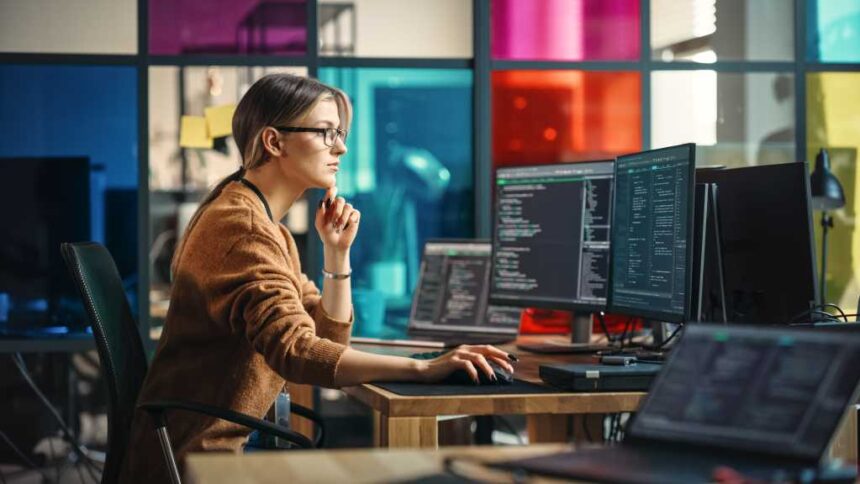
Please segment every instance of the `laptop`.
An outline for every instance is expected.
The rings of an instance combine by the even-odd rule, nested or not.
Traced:
[[[514,340],[518,332],[521,308],[515,308],[488,304],[491,246],[490,240],[468,239],[436,239],[425,242],[418,281],[413,297],[407,328],[408,340],[380,340],[372,338],[352,338],[352,342],[450,348],[462,344],[503,344]]]
[[[719,326],[694,324],[687,327],[683,337],[668,359],[635,417],[629,424],[625,441],[617,447],[590,449],[501,463],[501,467],[570,478],[604,482],[660,483],[713,481],[715,468],[728,467],[749,478],[767,480],[810,481],[827,473],[820,461],[848,406],[857,401],[860,376],[860,334],[775,327]]]

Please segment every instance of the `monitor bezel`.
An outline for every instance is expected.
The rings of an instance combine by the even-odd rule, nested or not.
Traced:
[[[493,198],[491,206],[492,214],[492,231],[490,239],[491,249],[491,267],[490,282],[488,297],[490,304],[502,306],[556,310],[563,310],[596,313],[606,311],[608,302],[603,304],[589,303],[570,301],[554,301],[530,299],[510,299],[494,295],[493,288],[493,279],[495,272],[495,260],[494,253],[496,248],[495,241],[497,232],[498,216],[496,208],[498,200],[498,192],[495,188],[499,170],[531,168],[539,168],[554,167],[560,165],[568,165],[581,164],[581,165],[610,163],[612,167],[612,188],[614,197],[615,158],[606,159],[575,161],[564,161],[553,163],[510,165],[495,167],[492,178]],[[614,207],[610,208],[610,232],[612,227],[612,216]],[[607,284],[609,283],[607,273]]]
[[[695,172],[696,168],[695,159],[696,143],[685,143],[676,145],[622,155],[617,157],[614,167],[613,180],[615,187],[613,194],[612,212],[610,232],[610,242],[609,275],[607,279],[607,311],[610,313],[665,322],[682,323],[689,321],[692,304],[692,287],[694,242],[695,190]],[[656,153],[686,147],[689,151],[688,184],[687,223],[687,236],[686,253],[687,261],[685,275],[685,286],[687,290],[684,299],[684,309],[682,314],[637,309],[617,306],[613,301],[613,285],[614,259],[612,252],[614,244],[612,242],[616,237],[617,226],[615,225],[617,205],[614,200],[618,192],[617,188],[618,160],[630,156]]]

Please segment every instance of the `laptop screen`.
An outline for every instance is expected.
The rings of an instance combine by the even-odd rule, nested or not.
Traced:
[[[521,309],[487,304],[490,267],[491,245],[489,241],[472,240],[468,241],[429,241],[425,244],[418,283],[414,294],[408,330],[428,331],[482,333],[505,335],[517,335]]]
[[[860,376],[860,334],[776,328],[756,328],[725,326],[692,325],[687,327],[683,338],[653,385],[630,429],[630,437],[692,443],[783,455],[812,460],[820,457],[852,399]]]

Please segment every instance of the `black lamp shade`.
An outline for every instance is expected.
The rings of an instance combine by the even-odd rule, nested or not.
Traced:
[[[830,170],[829,156],[826,150],[822,148],[816,157],[815,167],[810,179],[811,185],[812,204],[814,209],[819,210],[832,210],[840,208],[845,205],[845,199],[843,190],[840,183]]]

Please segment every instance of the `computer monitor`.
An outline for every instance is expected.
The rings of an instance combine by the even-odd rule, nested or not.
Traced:
[[[490,274],[490,264],[491,246],[489,240],[433,239],[425,243],[419,277],[413,300],[408,329],[409,337],[427,336],[441,339],[454,339],[468,334],[515,338],[518,330],[520,315],[520,309],[488,304],[488,282]]]
[[[514,306],[584,311],[588,313],[604,309],[606,303],[613,168],[613,160],[589,162],[500,168],[496,170],[493,240],[493,267],[490,286],[490,300],[495,303]]]
[[[719,191],[719,212],[728,318],[732,323],[785,324],[808,309],[816,301],[817,283],[808,166],[804,163],[778,164],[696,172],[697,180],[716,184]]]
[[[0,224],[3,236],[0,242],[0,293],[8,294],[10,305],[7,321],[0,322],[4,330],[24,331],[57,326],[85,326],[85,318],[78,293],[69,276],[60,251],[60,243],[90,240],[91,235],[90,192],[90,167],[88,158],[37,158],[0,158],[0,171],[4,174],[0,181]]]
[[[621,156],[615,162],[615,186],[610,244],[610,268],[608,302],[610,312],[646,318],[664,322],[683,322],[690,318],[691,306],[692,258],[693,240],[695,144],[686,144]]]

